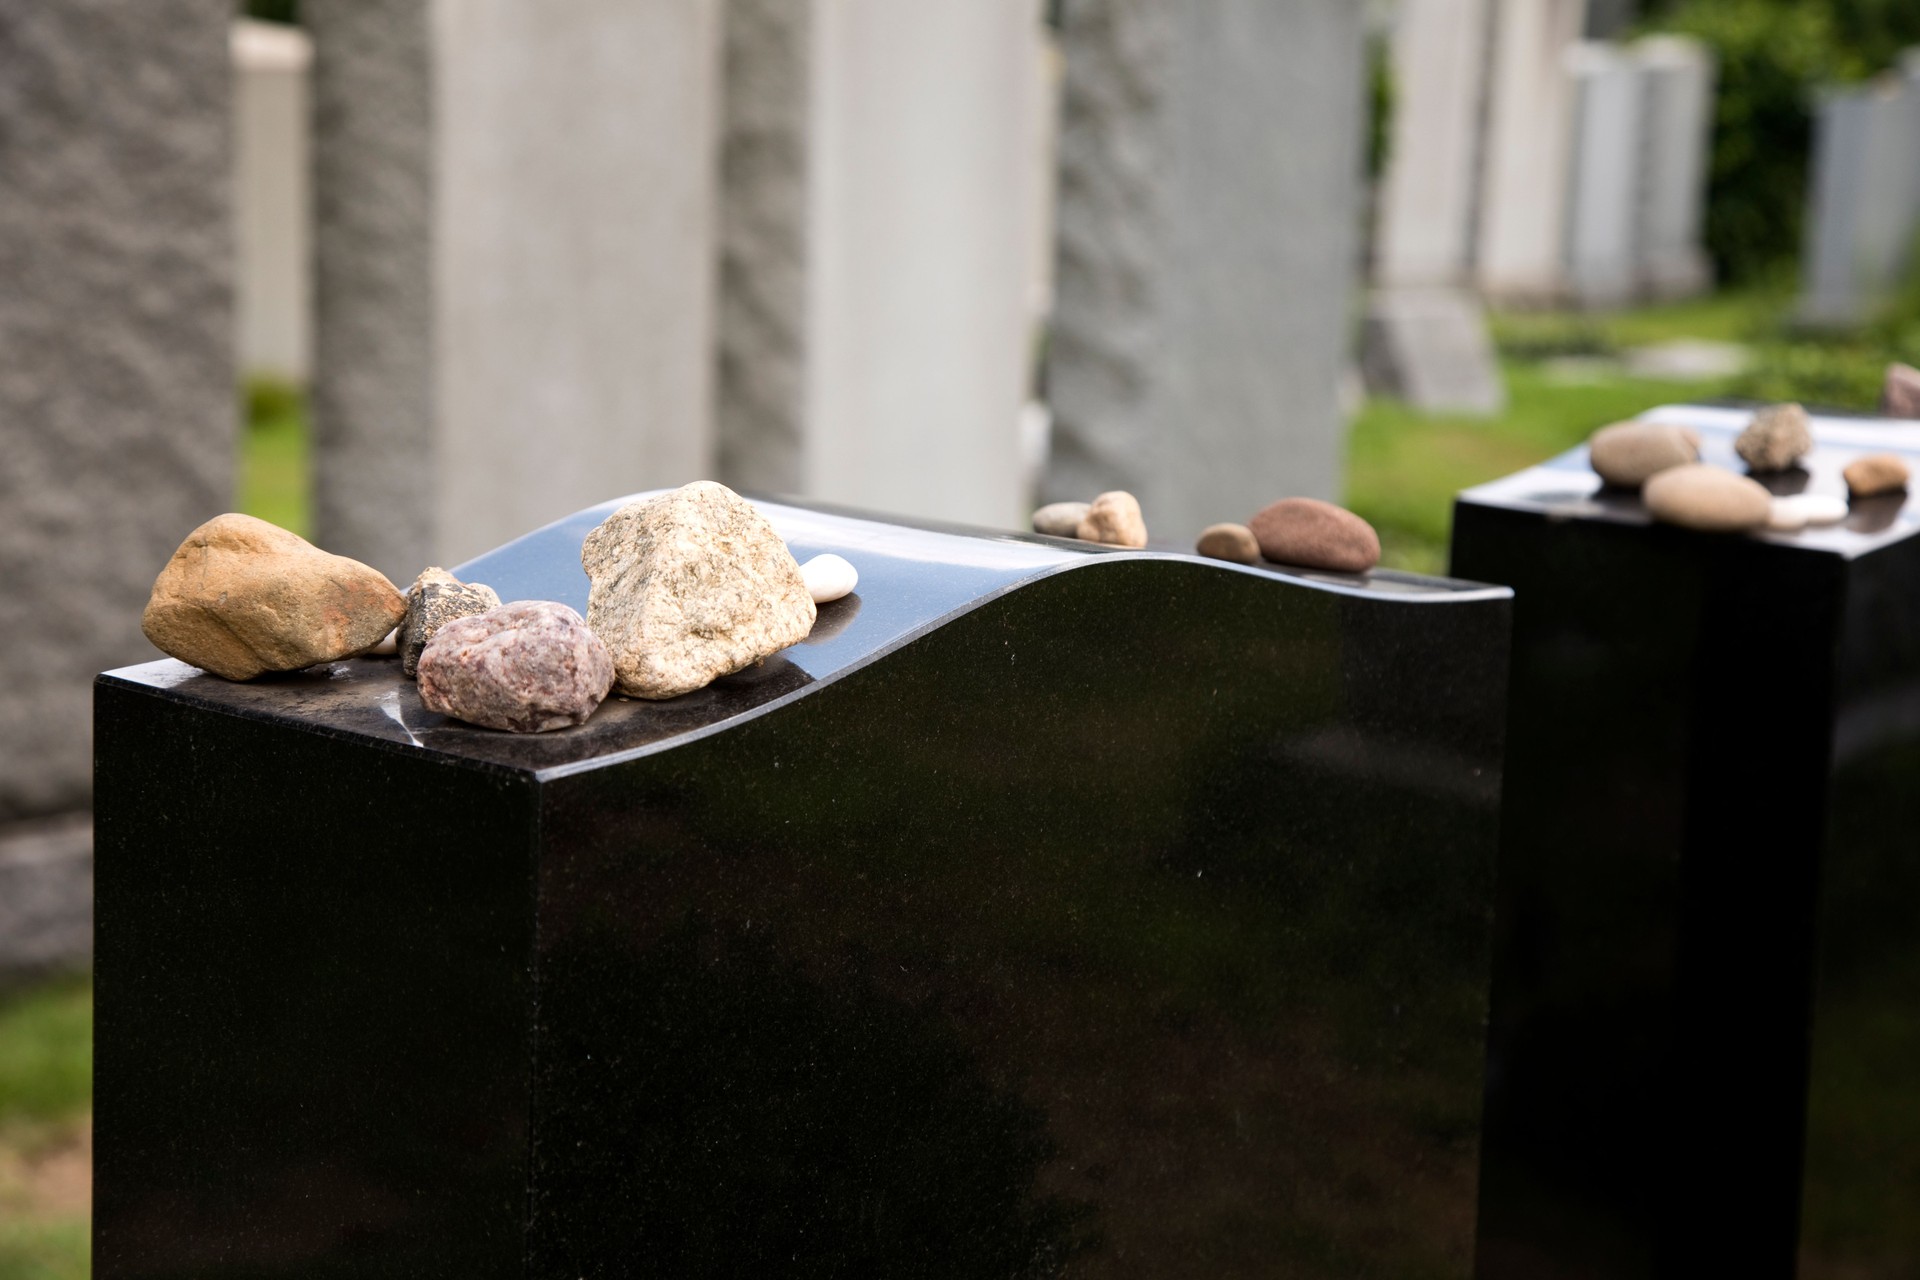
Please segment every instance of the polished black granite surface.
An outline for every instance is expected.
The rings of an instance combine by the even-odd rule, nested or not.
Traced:
[[[1452,570],[1513,585],[1516,601],[1478,1273],[1486,1280],[1568,1276],[1920,1276],[1920,791],[1920,504],[1901,494],[1856,503],[1844,525],[1797,534],[1707,535],[1651,524],[1636,495],[1603,490],[1581,450],[1461,496],[1455,512]],[[1818,418],[1816,451],[1801,470],[1768,481],[1776,491],[1846,492],[1839,470],[1864,452],[1901,452],[1920,470],[1920,425]],[[1748,415],[1736,410],[1667,409],[1648,415],[1699,427],[1707,459],[1741,470],[1730,444]]]
[[[836,550],[861,570],[857,596],[823,607],[814,638],[758,669],[672,703],[610,702],[583,727],[528,739],[464,726],[427,714],[394,660],[353,660],[294,676],[233,685],[167,660],[101,676],[97,706],[96,1273],[102,1277],[462,1276],[1465,1276],[1470,1268],[1510,598],[1504,590],[1402,575],[1302,575],[1042,539],[920,528],[766,503],[800,557]],[[580,602],[579,543],[601,508],[459,568],[502,593]]]

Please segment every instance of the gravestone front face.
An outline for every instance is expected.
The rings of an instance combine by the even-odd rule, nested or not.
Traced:
[[[1505,590],[1399,575],[1300,575],[1044,539],[912,528],[770,504],[763,507],[800,557],[834,550],[860,567],[859,593],[823,607],[813,637],[756,669],[668,703],[609,701],[585,727],[528,738],[475,729],[427,713],[393,660],[364,659],[240,685],[162,661],[100,678],[96,1269],[104,1279],[231,1275],[1310,1275],[1470,1273],[1508,606]],[[578,547],[600,507],[463,567],[505,597],[585,601]]]
[[[1651,524],[1637,495],[1603,490],[1581,450],[1463,495],[1456,509],[1452,568],[1514,585],[1516,608],[1480,1236],[1481,1277],[1796,1274],[1911,1275],[1920,1265],[1911,1209],[1920,1199],[1920,1133],[1913,1128],[1912,1051],[1920,1026],[1920,703],[1920,511],[1901,493],[1855,502],[1845,524],[1793,534],[1718,537]],[[1816,418],[1817,448],[1801,469],[1770,479],[1775,491],[1845,492],[1840,469],[1859,454],[1893,451],[1920,465],[1920,427]],[[1742,470],[1731,446],[1747,412],[1667,408],[1648,415],[1700,429],[1705,459]]]

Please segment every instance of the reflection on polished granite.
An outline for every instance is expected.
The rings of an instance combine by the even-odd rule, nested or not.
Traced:
[[[1913,1063],[1920,1046],[1920,537],[1920,504],[1902,493],[1856,503],[1844,525],[1792,534],[1706,535],[1652,524],[1636,494],[1602,490],[1581,450],[1462,495],[1455,512],[1452,570],[1515,587],[1516,605],[1478,1269],[1483,1280],[1549,1276],[1920,1276],[1920,1103]],[[1863,453],[1899,452],[1920,471],[1920,424],[1815,417],[1816,451],[1790,474],[1764,478],[1775,491],[1846,493],[1840,470]],[[1748,418],[1744,410],[1669,406],[1644,416],[1699,428],[1706,460],[1742,470],[1731,443]]]
[[[165,661],[105,675],[99,681],[95,1273],[105,1280],[198,1276],[1460,1276],[1470,1271],[1510,594],[1407,574],[1307,575],[1045,539],[899,524],[767,503],[798,554],[843,553],[862,573],[857,596],[823,607],[813,641],[698,695],[665,703],[611,702],[579,729],[517,738],[432,717],[392,660],[361,660],[235,685]],[[503,594],[582,600],[578,546],[600,507],[458,568]]]

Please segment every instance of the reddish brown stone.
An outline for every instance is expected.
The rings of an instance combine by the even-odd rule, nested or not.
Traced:
[[[1247,522],[1265,558],[1277,563],[1349,573],[1366,572],[1378,563],[1381,552],[1377,533],[1363,518],[1330,503],[1310,498],[1286,498],[1268,505]]]

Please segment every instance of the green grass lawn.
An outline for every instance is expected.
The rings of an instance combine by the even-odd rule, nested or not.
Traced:
[[[89,1271],[87,1192],[90,1184],[89,1142],[92,1046],[92,991],[86,979],[70,979],[0,998],[0,1280],[83,1280]]]

